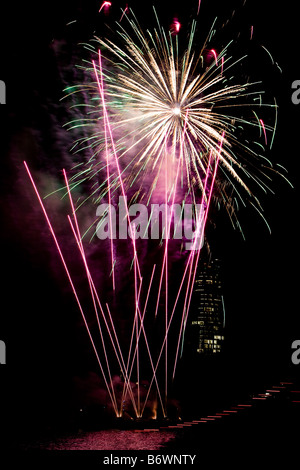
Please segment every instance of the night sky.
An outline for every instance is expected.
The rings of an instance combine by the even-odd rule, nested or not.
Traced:
[[[29,423],[47,426],[54,414],[63,419],[77,399],[83,389],[98,387],[97,369],[94,357],[75,302],[23,166],[23,160],[27,160],[45,190],[53,187],[55,178],[61,178],[61,169],[69,163],[68,150],[72,143],[72,135],[66,134],[62,127],[68,117],[65,104],[60,101],[65,79],[73,76],[68,71],[68,61],[74,61],[74,42],[86,41],[106,23],[113,24],[112,17],[119,19],[120,6],[124,7],[126,2],[114,1],[110,16],[98,16],[99,1],[53,1],[48,3],[12,2],[1,11],[1,22],[7,26],[1,30],[0,79],[6,82],[7,104],[0,106],[1,130],[0,190],[1,224],[1,294],[0,339],[6,342],[7,364],[0,367],[0,411],[10,429],[23,429]],[[291,363],[291,343],[300,337],[298,286],[300,260],[298,240],[299,188],[299,131],[300,107],[291,102],[291,83],[300,78],[297,60],[298,31],[297,19],[293,13],[293,1],[283,3],[249,0],[242,9],[242,1],[202,0],[200,20],[208,28],[215,16],[230,18],[232,10],[237,10],[230,26],[224,29],[224,42],[239,30],[249,31],[249,25],[254,25],[253,38],[259,52],[253,60],[253,78],[261,77],[269,93],[276,96],[279,107],[278,129],[269,159],[286,167],[294,190],[282,179],[275,175],[272,184],[275,194],[260,194],[266,218],[272,230],[271,236],[262,220],[252,208],[241,209],[240,218],[246,237],[246,241],[232,227],[224,214],[215,213],[215,226],[209,226],[212,254],[222,260],[226,314],[226,372],[232,381],[233,395],[240,380],[247,385],[267,383],[300,374],[297,367]],[[163,2],[143,0],[129,2],[136,14],[147,26],[151,26],[151,4],[156,5],[162,23],[167,27],[177,15],[182,24],[182,34],[188,29],[197,9],[197,0]],[[57,229],[63,238],[60,208],[54,206],[57,216]],[[281,74],[267,54],[259,45],[265,45],[282,70]],[[65,24],[78,18],[77,25],[70,27]],[[199,376],[202,372],[190,370],[191,375]]]

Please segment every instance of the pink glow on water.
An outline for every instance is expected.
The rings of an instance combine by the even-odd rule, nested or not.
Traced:
[[[144,430],[106,430],[91,432],[83,432],[65,437],[58,438],[51,441],[42,441],[23,447],[31,449],[60,450],[131,450],[135,451],[140,450],[157,450],[163,447],[174,439],[176,435],[173,429],[168,432],[167,429],[162,432],[147,432],[146,436]]]

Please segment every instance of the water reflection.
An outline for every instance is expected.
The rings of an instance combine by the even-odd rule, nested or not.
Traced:
[[[83,432],[54,439],[50,439],[31,443],[23,446],[24,450],[32,449],[53,450],[157,450],[162,448],[176,438],[176,432],[163,431],[157,430],[142,431],[132,430],[103,430],[105,431]]]

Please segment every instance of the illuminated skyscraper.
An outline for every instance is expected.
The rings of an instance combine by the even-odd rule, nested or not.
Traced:
[[[191,308],[189,316],[190,346],[193,350],[200,354],[210,355],[219,353],[221,352],[224,339],[225,315],[224,301],[222,293],[221,270],[220,261],[216,259],[200,263],[198,269],[195,281]]]

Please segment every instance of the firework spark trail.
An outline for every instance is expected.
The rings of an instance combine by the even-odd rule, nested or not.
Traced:
[[[138,339],[136,342],[136,346],[134,352],[129,373],[128,372],[129,380],[131,376],[133,369],[136,355],[138,354],[139,340],[142,330],[143,332],[144,338],[149,358],[151,367],[152,368],[153,378],[149,387],[148,393],[146,399],[145,399],[143,408],[141,412],[136,412],[136,417],[142,416],[147,403],[149,394],[152,386],[153,380],[155,381],[156,387],[162,410],[164,416],[166,417],[165,410],[156,374],[157,366],[155,369],[151,353],[144,326],[143,321],[145,313],[146,305],[142,315],[138,307],[137,311],[140,321],[140,328],[137,335]],[[124,385],[122,397],[122,400],[125,400],[127,392],[127,387],[125,383]],[[131,340],[131,348],[132,346],[135,329],[133,329]]]
[[[120,167],[112,131],[108,114],[104,96],[103,91],[97,70],[96,65],[94,59],[92,62],[96,79],[102,102],[104,118],[104,125],[107,125],[108,132],[110,136],[111,143],[116,165],[121,189],[124,200],[126,213],[127,218],[130,232],[131,239],[133,240],[134,234],[131,223],[130,218],[127,201],[127,197],[122,177],[122,173]],[[98,58],[100,74],[102,74],[102,66],[101,53],[98,49]],[[137,261],[138,272],[141,279],[141,274],[139,264]],[[132,255],[135,256],[135,253]],[[134,251],[134,245],[133,248]]]
[[[265,141],[266,146],[267,144],[267,139],[266,128],[264,123],[262,119],[259,119],[259,121],[263,130]]]
[[[155,375],[160,362],[160,361],[165,345],[169,331],[173,318],[176,308],[177,304],[188,268],[190,264],[193,259],[194,250],[192,250],[188,259],[186,267],[181,281],[173,309],[170,318],[161,349],[158,357],[154,371]],[[205,181],[204,191],[202,194],[201,208],[205,197],[206,187],[208,176],[208,172],[207,170]],[[153,374],[148,390],[145,401],[145,406],[147,402],[150,392],[154,378]],[[201,224],[200,215],[199,216],[196,234],[199,229],[199,224]],[[180,341],[180,335],[178,338],[178,345]],[[212,150],[211,152],[209,162],[210,163],[211,156],[212,154]],[[183,312],[182,319],[184,318],[184,310]],[[175,364],[177,360],[177,356],[176,355]],[[195,241],[198,239],[195,237]],[[180,330],[181,332],[181,327]]]
[[[137,378],[137,399],[138,403],[137,407],[138,411],[138,417],[140,417],[140,372],[139,349],[139,334],[138,315],[139,301],[142,285],[142,280],[138,288],[137,281],[137,268],[136,253],[135,236],[132,241],[134,245],[134,283],[135,303],[135,307],[134,320],[136,332],[135,331],[136,337],[136,356]],[[135,235],[135,226],[133,223],[133,232]]]
[[[106,10],[110,9],[108,8],[111,7],[111,2],[109,1],[104,1],[100,7],[99,12],[99,14],[102,10],[102,9]]]
[[[139,289],[137,286],[138,279],[137,276],[137,271],[138,261],[135,240],[135,227],[133,223],[133,236],[132,241],[134,256],[133,260],[134,274],[134,319],[133,323],[130,343],[129,348],[127,366],[127,373],[128,373],[132,348],[133,344],[134,336],[136,333],[136,346],[131,363],[131,369],[129,375],[129,379],[131,376],[132,370],[134,363],[136,355],[137,357],[137,375],[139,375],[139,360],[138,356],[139,352],[138,349],[140,332],[138,332],[138,308],[139,302],[142,286],[142,278],[139,274]],[[141,413],[138,405],[138,415]],[[125,390],[125,385],[124,383],[123,394]],[[139,389],[138,391],[138,398],[139,396]]]
[[[204,224],[206,223],[207,215],[211,198],[212,191],[216,174],[216,172],[220,156],[224,136],[223,132],[221,142],[215,165],[213,179],[211,185],[209,196],[207,204],[206,215],[204,223],[202,225],[200,220],[198,218],[198,224],[194,244],[194,249],[191,251],[182,279],[173,310],[171,314],[166,334],[159,354],[155,368],[155,373],[156,373],[161,357],[162,353],[164,349],[166,340],[171,324],[175,311],[179,295],[183,285],[184,279],[186,275],[189,266],[192,262],[194,258],[195,254],[195,245],[197,242],[198,237],[197,236],[200,229],[201,231],[201,239],[203,234],[204,228]],[[175,372],[181,335],[182,331],[182,327],[183,323],[181,323],[180,332],[178,338],[178,343],[176,355],[175,360],[173,378]],[[149,386],[149,387],[145,402],[146,403],[148,399],[154,378],[153,376]],[[184,310],[182,318],[184,320]],[[202,196],[202,203],[203,201],[203,194]],[[207,177],[206,180],[207,183]]]
[[[190,271],[189,276],[183,312],[183,321],[181,324],[175,360],[174,365],[173,376],[173,380],[175,375],[177,361],[180,341],[182,334],[184,331],[189,311],[192,293],[199,259],[201,250],[200,246],[198,252],[197,250],[196,261],[194,266],[192,282],[190,278],[192,270]],[[198,224],[197,233],[200,229],[200,240],[202,239],[207,218],[215,180],[223,141],[224,135],[223,132],[218,154],[217,155],[215,162],[214,170],[211,183],[207,204],[207,208],[202,221]],[[192,256],[191,267],[195,256],[195,249],[192,252]],[[188,296],[189,285],[191,285],[190,291]],[[194,245],[197,240],[197,236],[196,235]],[[187,296],[189,297],[187,303]],[[184,325],[184,329],[182,330],[183,325]]]
[[[109,376],[111,384],[112,391],[116,406],[117,405],[111,373],[105,345],[97,307],[94,291],[94,285],[88,266],[84,249],[82,241],[81,234],[72,197],[67,176],[65,169],[63,169],[63,173],[66,186],[68,194],[73,216],[75,223],[76,231],[75,231],[70,217],[68,217],[74,236],[79,248],[84,264],[86,271],[93,304],[96,315],[97,322],[101,339]],[[100,308],[103,318],[105,318],[104,312],[101,304],[99,299],[98,304]]]
[[[107,177],[107,181],[108,199],[109,207],[111,207],[111,196],[110,181],[109,158],[109,156],[107,134],[106,124],[104,122],[104,131],[105,147],[106,157]],[[113,238],[111,235],[110,240],[111,260],[112,272],[111,270],[112,276],[113,290],[115,290],[115,286],[114,261],[114,251]],[[101,91],[100,93],[104,103],[105,102],[104,87],[103,81],[102,64],[101,60],[99,60],[100,76],[100,83]],[[109,216],[110,228],[112,231],[112,215],[109,209]]]
[[[197,15],[199,15],[201,3],[201,0],[198,0],[198,6],[197,11]]]
[[[166,409],[167,403],[163,404],[163,400],[162,399],[160,390],[156,374],[157,366],[155,369],[154,365],[146,334],[143,322],[141,319],[141,314],[140,309],[138,309],[138,313],[140,318],[141,323],[140,332],[142,328],[147,350],[149,357],[153,375],[151,383],[149,387],[148,393],[150,393],[151,388],[153,381],[154,380],[156,384],[156,388],[160,402],[162,411],[163,412],[163,416],[166,417]],[[149,395],[147,394],[142,411],[141,412],[141,416],[142,416],[147,403],[148,397]]]
[[[124,359],[119,342],[112,317],[109,308],[107,304],[106,305],[116,342],[118,348],[119,354],[118,353],[112,336],[104,313],[100,302],[98,294],[90,273],[87,263],[85,261],[85,267],[87,271],[88,278],[91,283],[92,289],[91,294],[94,299],[94,295],[95,296],[101,312],[103,317],[104,322],[106,327],[118,362],[120,367],[121,372],[124,378],[124,382],[129,389],[129,394],[134,408],[137,415],[137,410],[135,401],[134,397],[130,383],[130,379],[127,369],[125,365]],[[72,223],[70,219],[69,220],[73,233],[74,237],[77,243],[81,254],[84,260],[85,255],[81,248],[77,235],[75,231]],[[103,345],[104,349],[105,347],[104,343]]]
[[[204,218],[203,207],[204,199],[206,199],[206,192],[207,188],[208,180],[213,152],[211,151],[210,153],[208,165],[206,174],[205,178],[203,195],[202,195],[199,214],[198,218],[196,222],[195,240],[192,247],[191,251],[182,279],[178,293],[180,293],[189,266],[189,271],[185,297],[183,309],[182,314],[182,318],[178,340],[178,345],[179,345],[181,333],[185,315],[186,309],[186,305],[187,297],[191,280],[191,274],[193,270],[193,265],[195,270],[196,270],[201,249],[201,244],[204,231],[205,223]],[[197,242],[199,233],[199,228],[201,231],[199,241],[198,253],[197,260],[194,266],[195,249],[196,249],[195,244]],[[178,350],[178,346],[177,348],[175,360],[175,365],[177,361]],[[178,297],[177,297],[173,309],[174,312],[177,304]],[[209,204],[207,199],[206,213],[208,210]],[[174,367],[173,376],[174,380],[174,373],[175,369]]]
[[[191,261],[191,257],[189,257],[188,262],[185,269],[179,288],[175,302],[175,304],[171,313],[167,329],[161,348],[160,353],[159,353],[155,368],[155,374],[159,365],[160,361],[165,345],[169,331],[173,318],[180,293],[183,286],[184,281],[187,270]],[[147,396],[145,402],[147,401],[153,381],[154,377],[152,377],[152,379],[150,383]],[[183,318],[184,316],[184,311],[182,317]]]
[[[70,222],[73,232],[75,238],[79,247],[85,266],[91,290],[95,310],[97,315],[97,308],[94,301],[94,296],[95,294],[99,306],[115,353],[122,373],[124,377],[124,388],[129,391],[130,397],[137,416],[140,416],[140,401],[139,386],[138,389],[138,405],[136,406],[130,382],[131,372],[128,375],[128,366],[126,367],[119,343],[115,328],[108,305],[106,304],[113,330],[119,350],[120,358],[118,354],[102,307],[94,284],[90,273],[85,255],[75,210],[66,174],[65,170],[64,172],[66,185],[69,195],[73,215],[76,223],[77,235],[76,234],[71,221]],[[140,280],[139,292],[137,294],[137,287],[136,264],[135,264],[135,301],[136,309],[138,309],[140,294],[141,294],[142,280]],[[137,356],[137,374],[139,378],[139,341],[140,331],[136,337],[136,341],[137,341],[135,353]],[[108,369],[110,371],[104,342],[98,315],[97,316],[98,324]],[[134,318],[133,330],[138,328],[138,318],[136,312]],[[137,251],[134,243],[134,259],[137,264]],[[121,403],[126,397],[123,392]],[[110,375],[112,389],[113,391],[113,383]],[[132,366],[134,363],[135,355],[132,361]],[[149,356],[150,355],[150,351],[148,347]],[[147,341],[146,335],[145,340]]]
[[[201,217],[201,210],[199,213],[199,218],[198,220],[196,234],[194,243],[187,262],[179,288],[175,301],[173,308],[171,317],[172,317],[175,311],[179,298],[183,285],[185,277],[192,261],[195,255],[195,244],[197,240],[197,235],[199,235],[198,231],[200,230],[201,224],[200,215]],[[206,174],[204,186],[204,192],[202,193],[201,204],[201,208],[203,204],[206,197],[205,198],[206,189],[208,178],[208,171]],[[210,166],[210,164],[213,150],[210,153],[208,169]],[[223,140],[223,135],[221,140],[222,142]],[[219,160],[219,155],[218,158]]]
[[[66,186],[68,193],[73,216],[75,221],[76,231],[69,215],[68,219],[73,232],[74,237],[76,241],[83,260],[87,275],[91,294],[95,311],[103,348],[112,390],[115,405],[117,406],[114,390],[107,353],[100,323],[96,301],[97,301],[100,310],[108,333],[117,359],[122,373],[124,377],[124,381],[129,384],[129,392],[132,403],[136,411],[136,414],[138,414],[136,407],[134,398],[130,384],[130,379],[128,376],[128,371],[126,370],[123,356],[110,312],[108,306],[107,307],[111,323],[118,347],[120,356],[119,356],[106,319],[98,294],[89,269],[82,241],[75,209],[67,177],[65,170],[63,170]]]
[[[181,292],[187,272],[193,258],[194,252],[194,251],[193,247],[188,258],[187,262],[181,281],[174,304],[173,309],[171,315],[171,319],[172,319],[177,306],[177,305]],[[208,171],[207,171],[205,179],[204,187],[204,191],[202,194],[201,202],[201,206],[202,208],[203,204],[205,197],[207,183],[208,175]],[[202,212],[200,210],[199,217],[197,224],[197,228],[202,223],[201,216]],[[209,165],[210,165],[212,150],[210,154]]]
[[[197,223],[196,224],[196,231],[195,238],[191,252],[191,259],[189,272],[188,277],[186,293],[184,302],[183,313],[183,318],[188,310],[187,305],[187,299],[190,286],[192,291],[193,282],[191,280],[192,273],[196,271],[201,250],[201,243],[203,238],[206,221],[209,208],[211,195],[214,184],[214,176],[213,176],[209,193],[207,200],[206,211],[203,211],[203,201],[201,205]],[[210,171],[212,152],[211,153],[208,168],[205,180],[205,190],[204,195],[206,192],[208,178]],[[196,262],[194,263],[195,254],[197,251]],[[199,243],[199,247],[195,247],[195,243]],[[216,172],[218,162],[215,165],[215,170]],[[197,240],[199,235],[199,241]],[[199,229],[200,231],[200,237],[199,234]],[[194,270],[192,269],[194,265]]]
[[[211,53],[213,54],[215,61],[216,66],[218,66],[218,60],[216,51],[213,49],[211,49]]]
[[[65,260],[55,233],[42,200],[28,166],[24,160],[24,165],[41,207],[54,242],[66,273],[79,309],[87,331],[90,340],[100,368],[107,390],[116,415],[119,413],[116,407],[115,402],[110,390],[100,358],[91,333],[79,298],[74,284]]]
[[[217,172],[225,133],[223,131],[222,135],[219,148],[215,162],[209,194],[207,200],[207,205],[205,213],[203,215],[203,220],[199,213],[199,220],[197,225],[195,238],[194,245],[191,251],[192,259],[191,265],[195,256],[195,252],[197,253],[195,266],[193,278],[192,282],[190,282],[190,277],[188,283],[193,287],[195,278],[197,265],[200,257],[201,248],[199,245],[199,249],[195,251],[195,244],[197,243],[199,232],[200,230],[200,235],[199,239],[201,243],[204,232],[208,215],[211,199]],[[190,300],[191,300],[192,287],[191,288],[190,293],[190,297],[188,305],[186,309],[186,315],[188,315],[189,309]],[[207,184],[207,178],[205,182],[205,188]],[[211,168],[210,162],[208,168]]]
[[[161,406],[164,417],[166,417],[166,414],[159,387],[156,374],[156,370],[154,367],[152,356],[150,351],[149,344],[147,339],[146,332],[144,326],[144,319],[147,306],[151,287],[154,275],[154,270],[155,272],[156,265],[154,265],[152,271],[152,273],[149,285],[145,303],[143,313],[141,314],[140,310],[138,307],[138,311],[140,318],[140,322],[141,324],[139,334],[140,335],[142,328],[147,350],[149,357],[154,379],[156,384],[156,387]],[[148,396],[147,394],[141,414],[142,416],[147,402]],[[149,393],[150,391],[151,385],[149,388]],[[133,366],[133,361],[132,364]],[[131,376],[131,371],[130,374]]]
[[[185,134],[186,130],[188,109],[185,116],[183,133],[182,138],[180,144],[180,151],[177,166],[175,181],[173,188],[173,196],[171,191],[170,197],[172,195],[171,211],[169,220],[168,224],[168,217],[167,209],[165,211],[165,248],[163,260],[160,280],[157,299],[155,314],[156,318],[159,303],[163,274],[165,271],[165,333],[166,337],[165,346],[165,401],[167,404],[168,386],[168,344],[167,340],[168,322],[168,247],[171,228],[171,223],[173,215],[174,209],[174,203],[175,199],[180,168],[183,155],[183,141]],[[166,147],[165,149],[165,167],[166,165],[165,174],[165,207],[167,208],[169,197],[168,194],[168,155]],[[175,149],[173,149],[174,153],[175,155]]]
[[[138,363],[139,349],[139,344],[141,332],[142,330],[144,338],[153,374],[153,378],[155,381],[158,394],[164,416],[166,416],[163,403],[161,396],[160,389],[158,383],[151,353],[146,333],[144,326],[144,319],[148,302],[150,291],[152,284],[155,268],[154,264],[146,298],[143,312],[141,315],[139,304],[141,291],[142,281],[141,279],[138,294],[136,293],[137,289],[135,286],[135,310],[134,319],[129,350],[128,356],[127,371],[130,380],[136,356],[137,358],[137,374],[139,377],[139,367]],[[131,354],[132,345],[133,345],[134,334],[136,334],[136,344],[132,359],[129,373],[128,373]],[[123,401],[126,397],[127,389],[126,384],[124,384],[122,398]],[[142,416],[147,400],[145,400],[144,406],[142,412],[140,412],[140,406],[138,406],[138,410],[137,417]],[[134,283],[137,287],[137,274],[135,269],[135,278]],[[140,326],[138,330],[138,318],[140,321]],[[135,255],[135,263],[137,262],[137,258]],[[138,388],[138,398],[139,396],[139,386]],[[136,256],[136,250],[134,250],[135,254]]]
[[[137,417],[138,413],[138,412],[135,400],[130,382],[130,378],[128,374],[121,349],[118,338],[115,328],[114,324],[108,304],[106,304],[107,309],[110,320],[113,330],[115,338],[118,348],[120,356],[122,362],[121,371],[123,375],[124,379],[124,387],[126,387],[126,391],[128,390],[134,409]],[[123,415],[122,414],[122,404],[124,399],[125,401],[124,395],[124,391],[121,398],[119,416]]]
[[[92,281],[92,277],[88,268],[84,250],[81,241],[69,215],[68,218],[75,240],[77,244],[85,266],[86,271],[89,284],[89,287],[96,316],[98,327],[102,345],[110,383],[113,397],[116,408],[117,408],[117,401],[115,395],[114,387],[107,353],[104,339],[99,316],[95,295],[95,287]],[[111,341],[120,364],[121,365],[120,361],[118,357],[110,331],[108,330]],[[98,304],[103,317],[104,319],[104,313],[101,305],[98,300]]]
[[[220,75],[223,76],[224,64],[224,58],[222,55],[221,60],[221,70]]]
[[[102,62],[99,57],[100,78],[98,82],[99,89],[102,100],[104,112],[104,132],[105,146],[106,158],[107,178],[107,182],[108,198],[109,208],[111,205],[111,196],[110,179],[109,160],[108,141],[107,130],[107,126],[109,123],[106,117],[106,106],[104,109],[105,103],[104,86],[103,79],[102,66]],[[114,256],[113,252],[114,248],[113,243],[113,236],[111,236],[110,239],[111,261],[112,271],[111,270],[112,276],[113,290],[115,290],[115,285],[114,262]],[[109,216],[110,228],[112,231],[112,217],[110,209],[109,211]]]
[[[141,326],[143,329],[144,338],[146,343],[146,345],[148,352],[153,374],[156,384],[158,394],[160,401],[162,407],[163,415],[166,416],[161,396],[160,391],[157,380],[156,373],[153,362],[151,354],[144,327],[144,319],[148,302],[150,292],[154,275],[155,269],[156,269],[156,265],[153,266],[153,267],[150,281],[146,298],[143,312],[141,316]],[[146,399],[145,401],[144,407],[143,409],[145,408],[146,404]],[[142,412],[143,415],[143,410]]]
[[[164,257],[165,259],[164,263],[165,267],[165,333],[167,333],[168,315],[168,288],[169,290],[168,281],[168,241],[169,233],[166,234],[165,253]],[[165,405],[167,408],[168,384],[168,343],[166,339],[165,348]],[[168,199],[168,165],[167,152],[165,152],[165,167],[166,165],[165,172],[165,204],[167,209]],[[166,208],[165,213],[165,230],[167,230],[168,224],[168,212]],[[174,188],[174,194],[176,189]],[[169,223],[171,224],[171,218]]]
[[[125,14],[127,13],[128,9],[128,4],[126,4],[126,6],[122,13],[121,17],[120,18],[119,22],[121,22]]]
[[[118,339],[113,321],[110,312],[108,305],[107,304],[107,309],[109,314],[110,320],[116,340],[120,356],[119,356],[108,325],[100,300],[91,275],[88,266],[84,251],[83,245],[81,240],[79,227],[70,190],[68,183],[67,177],[65,171],[64,172],[65,180],[69,195],[74,218],[76,222],[77,232],[77,236],[76,234],[71,221],[69,220],[72,227],[74,236],[76,240],[83,259],[89,282],[92,297],[96,314],[103,347],[107,363],[107,367],[110,372],[109,364],[107,357],[106,350],[101,329],[97,312],[97,308],[95,304],[94,297],[95,295],[111,341],[114,351],[124,378],[124,386],[129,387],[129,392],[132,403],[137,415],[138,415],[138,410],[137,410],[132,390],[130,383],[130,376],[128,376],[128,367],[126,368],[123,356]],[[112,390],[114,390],[113,385],[112,378],[111,383]]]
[[[179,32],[181,28],[181,24],[176,17],[175,19],[174,17],[173,23],[171,29],[172,31],[173,29],[173,34],[178,33],[179,33]]]
[[[165,217],[166,217],[164,230],[166,234],[165,237],[166,242],[165,243],[165,249],[160,279],[157,299],[155,311],[155,318],[157,315],[158,307],[159,303],[160,295],[162,284],[163,275],[165,268],[167,256],[168,248],[168,242],[170,235],[171,227],[171,223],[174,211],[174,205],[180,169],[182,161],[183,155],[183,140],[186,132],[188,109],[186,112],[183,133],[182,138],[180,142],[180,152],[178,160],[175,181],[172,192],[170,196],[172,195],[171,213],[170,214],[169,225],[167,222],[167,209],[165,212]],[[165,194],[165,203],[167,208],[168,198],[167,191]],[[165,148],[165,153],[166,169],[167,167],[167,152]],[[166,189],[167,187],[167,178],[165,181]],[[166,145],[166,142],[163,144]],[[175,154],[175,148],[174,151]]]
[[[71,194],[66,172],[63,168],[63,173],[67,190],[69,197],[72,213],[75,223],[76,231],[73,225],[70,217],[68,215],[68,219],[72,229],[74,237],[76,241],[83,260],[87,275],[89,286],[90,291],[95,312],[104,354],[109,377],[111,385],[112,393],[114,400],[116,408],[117,408],[117,403],[114,390],[113,382],[110,369],[110,365],[108,359],[106,349],[99,316],[97,305],[95,297],[91,274],[88,268],[87,262],[83,245],[80,231],[73,201]],[[103,309],[99,301],[99,306],[103,317],[105,317]]]
[[[135,332],[136,330],[136,315],[134,315],[134,319],[133,324],[129,346],[127,361],[126,369],[126,373],[128,376],[129,380],[130,380],[134,364],[136,352],[136,348],[135,351],[134,350],[132,361],[130,361],[132,350]],[[128,386],[126,383],[124,383],[122,395],[122,399],[121,401],[125,400],[127,392]],[[139,412],[137,407],[136,412],[137,417],[139,413]],[[135,301],[136,303],[136,298]]]

